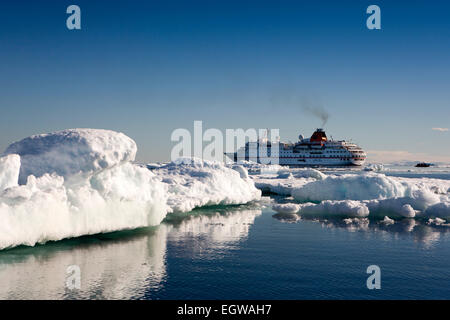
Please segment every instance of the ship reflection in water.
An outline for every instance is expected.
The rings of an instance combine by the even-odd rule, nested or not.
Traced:
[[[383,282],[383,298],[439,298],[450,297],[449,292],[438,285],[450,275],[448,267],[448,246],[448,226],[433,226],[410,219],[394,222],[373,222],[366,219],[314,220],[318,223],[292,216],[275,214],[271,209],[254,204],[245,206],[221,207],[197,210],[187,214],[173,214],[157,227],[78,238],[32,247],[22,247],[0,252],[0,299],[202,299],[206,298],[229,299],[286,299],[371,298],[382,297],[365,287],[366,267],[371,264],[380,264],[387,277],[392,269],[406,270]],[[78,265],[81,272],[81,289],[67,289],[67,266]],[[404,283],[420,277],[424,280],[420,288],[414,291],[404,288]],[[430,264],[436,272],[426,273]]]

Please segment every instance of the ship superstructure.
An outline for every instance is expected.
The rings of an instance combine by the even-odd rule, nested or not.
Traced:
[[[360,166],[365,162],[366,154],[357,144],[343,140],[328,140],[325,131],[319,128],[314,132],[310,138],[304,138],[301,134],[297,143],[285,143],[279,142],[275,143],[261,139],[255,142],[248,142],[236,152],[227,155],[235,161],[244,160],[267,164],[274,163],[291,166],[349,166],[353,165]]]

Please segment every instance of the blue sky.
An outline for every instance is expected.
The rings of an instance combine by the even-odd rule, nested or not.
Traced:
[[[77,127],[103,128],[124,132],[138,142],[138,161],[168,161],[172,145],[170,134],[176,128],[193,129],[193,120],[202,120],[205,128],[279,128],[282,140],[295,140],[299,133],[309,136],[322,122],[301,109],[304,103],[323,107],[331,115],[324,129],[335,138],[351,138],[367,150],[373,161],[407,160],[450,161],[450,132],[431,129],[449,127],[450,113],[450,3],[442,1],[126,1],[7,1],[0,2],[0,149],[4,150],[9,143],[33,134]],[[69,31],[66,27],[66,7],[72,4],[80,5],[82,30]],[[381,30],[367,30],[365,8],[376,3],[381,9]]]

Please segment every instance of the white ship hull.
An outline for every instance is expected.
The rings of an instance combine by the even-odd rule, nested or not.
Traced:
[[[348,160],[344,158],[279,158],[279,165],[298,166],[360,166],[364,164],[365,160],[361,160],[353,159],[349,158]]]
[[[347,158],[312,158],[282,157],[277,158],[279,159],[272,158],[268,159],[264,159],[253,157],[246,157],[238,160],[236,157],[234,161],[243,160],[267,164],[277,164],[287,166],[350,166],[361,166],[365,163],[365,159],[359,159],[349,158],[347,161]],[[234,157],[235,153],[231,155]]]

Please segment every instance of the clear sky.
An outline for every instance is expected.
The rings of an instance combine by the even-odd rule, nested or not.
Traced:
[[[205,128],[280,128],[281,140],[295,140],[299,133],[309,136],[322,122],[303,110],[304,105],[322,107],[330,114],[325,130],[335,138],[352,139],[368,151],[372,161],[410,160],[450,161],[450,119],[450,1],[252,1],[215,0],[203,1],[83,1],[79,0],[39,1],[1,0],[0,8],[0,150],[4,150],[9,143],[33,134],[78,127],[104,128],[123,132],[138,142],[138,161],[154,161],[169,160],[172,146],[170,135],[175,128],[193,129],[193,120],[202,120]],[[66,8],[73,3],[81,7],[81,30],[68,30]],[[368,30],[366,8],[374,3],[381,8],[381,30]]]

